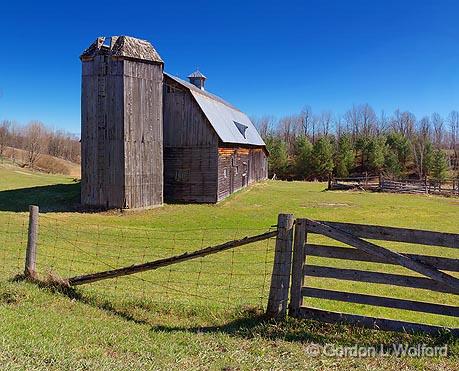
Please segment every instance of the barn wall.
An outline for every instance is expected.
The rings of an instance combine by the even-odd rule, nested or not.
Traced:
[[[266,153],[262,148],[226,147],[220,147],[218,150],[218,200],[221,200],[236,191],[256,181],[267,179],[267,158]]]
[[[163,153],[162,118],[163,113],[162,106],[163,73],[161,65],[142,63],[126,60],[124,64],[124,104],[125,108],[124,127],[124,150],[126,154],[125,165],[125,202],[124,207],[131,208],[139,208],[163,204]]]
[[[217,152],[215,148],[209,146],[207,147],[167,147],[164,153],[165,169],[164,191],[165,193],[165,200],[169,202],[183,202],[212,203],[217,202],[216,189],[217,191]]]
[[[81,166],[82,177],[81,186],[81,202],[85,205],[99,207],[122,207],[124,200],[124,169],[123,106],[123,62],[111,60],[106,56],[99,55],[91,61],[85,61],[82,65],[81,146],[82,157]]]
[[[164,189],[165,201],[170,202],[217,202],[217,187],[218,157],[217,153],[218,139],[206,118],[188,91],[165,76],[164,97]]]
[[[188,90],[166,76],[165,76],[164,99],[164,143],[165,147],[180,147],[213,146],[217,147],[218,143],[218,138],[207,119]]]

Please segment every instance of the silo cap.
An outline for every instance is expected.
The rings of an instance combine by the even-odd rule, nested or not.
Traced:
[[[109,45],[105,43],[107,38],[103,37],[99,37],[84,51],[80,57],[81,60],[91,60],[97,55],[107,55],[122,59],[129,59],[160,63],[164,63],[158,53],[149,41],[144,40],[128,36],[111,36]]]

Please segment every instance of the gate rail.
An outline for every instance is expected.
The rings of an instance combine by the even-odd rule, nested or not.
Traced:
[[[402,254],[367,241],[362,238],[368,239],[437,246],[448,248],[459,248],[459,234],[445,233],[409,229],[334,222],[322,222],[305,219],[297,219],[295,226],[290,294],[289,314],[296,317],[313,319],[331,323],[338,322],[385,330],[434,333],[440,331],[442,327],[424,324],[329,311],[304,306],[303,297],[316,298],[391,308],[459,317],[459,307],[441,304],[395,298],[321,289],[305,286],[305,277],[313,277],[330,278],[348,281],[393,285],[401,287],[425,289],[459,296],[459,279],[440,270],[459,272],[459,259],[411,254]],[[423,275],[422,277],[314,265],[307,263],[308,256],[398,265]],[[351,246],[351,248],[307,243],[307,234],[319,234]],[[450,329],[457,334],[459,329]]]

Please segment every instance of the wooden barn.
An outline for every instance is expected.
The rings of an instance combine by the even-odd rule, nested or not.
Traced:
[[[190,202],[215,203],[239,189],[259,180],[267,178],[267,151],[264,143],[251,121],[244,113],[220,98],[204,90],[205,76],[198,71],[189,76],[190,83],[163,72],[163,60],[149,42],[126,36],[107,38],[100,37],[82,53],[81,137],[82,165],[81,200],[83,205],[101,208],[143,208],[161,205],[164,197],[167,202]]]
[[[197,70],[189,76],[190,83],[166,73],[164,75],[164,112],[163,130],[164,136],[164,197],[167,202],[191,202],[214,203],[219,201],[236,191],[256,181],[266,179],[268,170],[266,146],[262,139],[247,115],[222,99],[204,90],[205,76]]]

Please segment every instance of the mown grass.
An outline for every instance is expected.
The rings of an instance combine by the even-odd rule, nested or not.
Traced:
[[[281,324],[263,317],[272,266],[273,240],[267,241],[161,270],[80,287],[74,291],[61,292],[29,283],[10,280],[23,269],[27,221],[26,205],[37,202],[41,207],[38,268],[43,278],[49,273],[63,277],[146,261],[265,231],[275,224],[278,212],[290,212],[299,217],[458,232],[459,200],[438,197],[366,193],[324,192],[324,183],[265,182],[238,193],[217,205],[166,205],[162,208],[136,213],[82,213],[75,210],[79,186],[71,178],[35,173],[4,165],[0,170],[0,336],[0,363],[7,368],[75,369],[96,368],[197,368],[258,369],[409,368],[455,369],[458,363],[459,342],[445,334],[435,337],[379,332],[291,319]],[[310,357],[304,350],[309,343],[351,345],[355,343],[366,345],[390,344],[399,342],[437,344],[448,343],[451,355],[446,358],[399,358],[393,357],[357,358]],[[433,293],[426,290],[408,290],[389,286],[311,279],[307,285],[457,305],[457,297],[450,295]],[[307,299],[306,304],[329,309],[459,327],[458,319],[411,312]],[[311,263],[410,274],[404,268],[368,263],[355,263],[315,258]],[[385,244],[398,250],[458,258],[456,249]],[[317,243],[326,240],[313,237]]]

